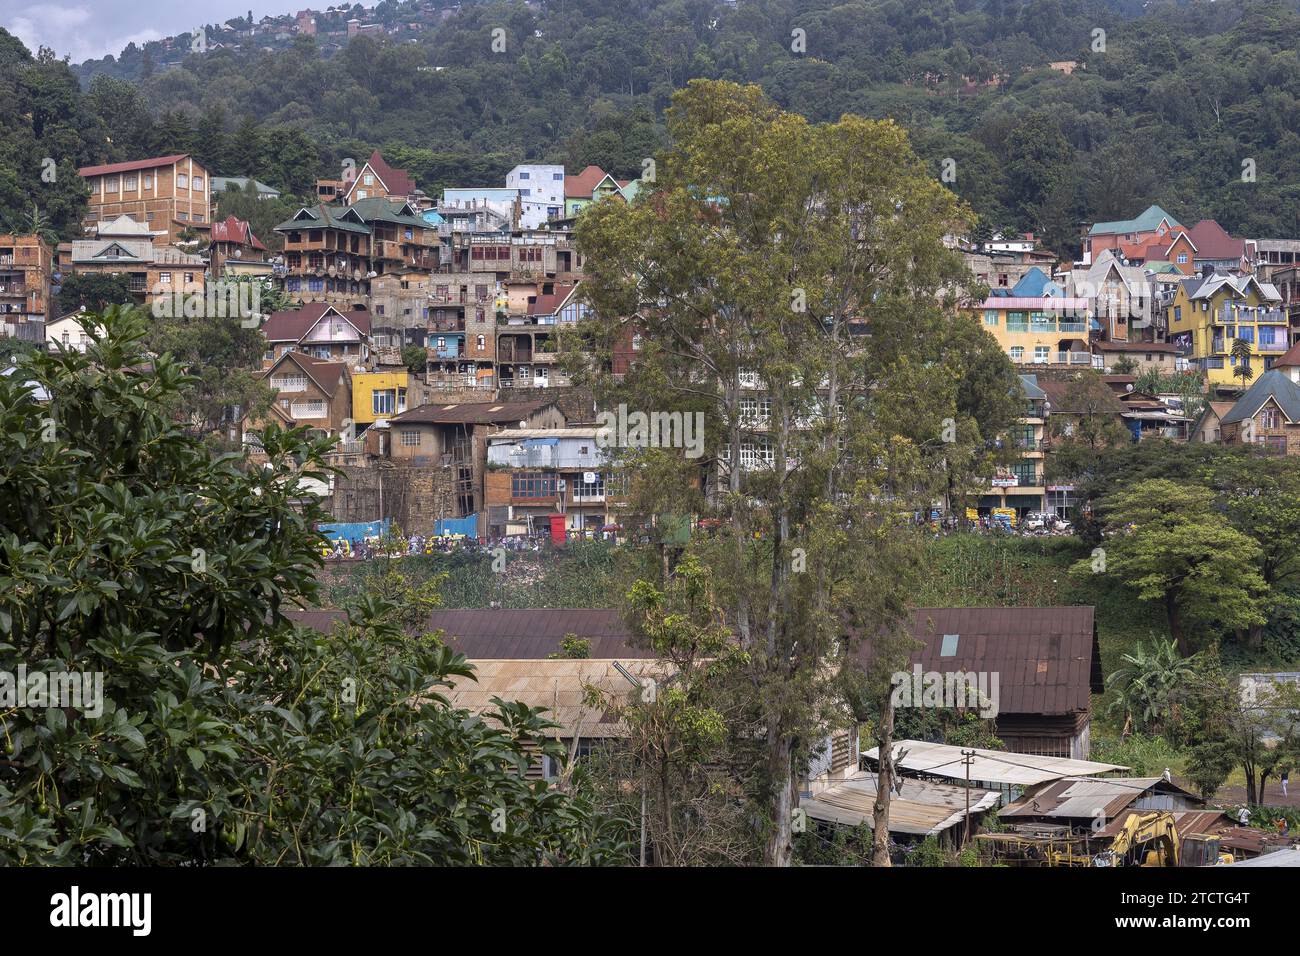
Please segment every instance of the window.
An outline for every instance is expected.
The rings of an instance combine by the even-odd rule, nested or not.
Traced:
[[[138,177],[134,174],[124,176],[123,189],[124,191],[129,190],[133,191],[137,189]]]
[[[178,188],[184,189],[188,187],[188,176],[185,174],[178,174],[176,182]]]
[[[564,173],[553,173],[553,181],[559,182],[564,179]]]
[[[405,447],[418,447],[420,444],[420,432],[416,429],[402,429],[400,432],[400,444]]]
[[[1180,253],[1177,257],[1178,264],[1186,264],[1188,260],[1188,257],[1186,253]]]
[[[372,174],[366,174],[363,178],[364,185],[368,186],[372,186],[374,183],[374,178]]]
[[[540,473],[519,472],[512,475],[512,498],[542,498],[556,496],[558,488],[556,476]]]
[[[956,655],[959,642],[959,634],[944,634],[942,638],[940,653],[940,657],[955,657]]]
[[[385,390],[375,390],[372,394],[372,412],[376,415],[393,415],[396,402],[395,389],[387,389]]]
[[[998,312],[995,310],[986,310],[984,313],[984,324],[988,326],[998,326]]]
[[[188,221],[189,217],[188,213],[184,212],[177,212],[177,219],[180,220]]]
[[[195,281],[195,273],[191,272],[187,272],[183,274],[185,283],[190,284]]]
[[[1050,350],[1050,346],[1046,345],[1036,345],[1034,349],[1034,363],[1047,363],[1049,360]]]
[[[1033,461],[1023,460],[1013,465],[1012,471],[1021,486],[1035,486],[1037,483],[1036,472],[1036,466]]]
[[[171,284],[171,272],[163,272],[159,274],[159,284]]]
[[[367,192],[364,190],[358,190],[356,195],[358,200],[364,200],[367,196]]]
[[[1024,349],[1022,346],[1012,346],[1009,351],[1010,357],[1014,363],[1023,361]]]
[[[522,188],[521,191],[521,195],[526,196],[531,196],[530,188]]]
[[[1261,411],[1259,418],[1259,423],[1262,428],[1269,429],[1275,429],[1279,427],[1279,419],[1278,410],[1271,408],[1266,408]]]
[[[118,177],[106,177],[105,182],[105,193],[117,193],[119,190],[119,181]]]
[[[478,335],[476,339],[476,346],[478,350],[485,350],[485,335]]]
[[[530,180],[530,173],[527,171],[521,171],[518,178],[521,180]]]
[[[151,174],[145,174],[143,177],[143,186],[146,190],[152,188],[153,182],[153,178]]]

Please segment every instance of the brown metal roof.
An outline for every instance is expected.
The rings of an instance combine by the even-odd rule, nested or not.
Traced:
[[[1118,829],[1117,818],[1139,798],[1149,793],[1173,794],[1195,804],[1203,804],[1202,800],[1191,793],[1158,777],[1101,778],[1089,777],[1072,777],[1046,783],[1002,809],[998,816],[1006,818],[1026,817],[1055,819],[1088,820],[1097,818],[1099,814],[1110,823],[1111,834]]]
[[[630,646],[631,635],[617,610],[601,609],[450,609],[431,612],[428,629],[444,631],[448,644],[471,659],[543,659],[560,650],[560,642],[568,633],[591,642],[592,659],[642,659],[654,656],[649,650]],[[340,610],[288,611],[287,616],[297,623],[328,633],[346,615]]]
[[[935,834],[965,820],[967,800],[972,814],[994,808],[1001,797],[997,791],[962,787],[930,781],[907,778],[898,781],[901,792],[891,797],[889,808],[889,832],[917,835]],[[800,805],[811,818],[847,826],[874,825],[873,808],[877,791],[876,774],[858,773],[808,798],[800,798]]]
[[[923,670],[944,673],[956,671],[998,673],[1000,714],[1066,714],[1090,709],[1092,693],[1104,690],[1092,606],[1075,607],[951,608],[919,608],[912,612],[909,634],[923,645],[910,655],[909,666],[920,664]],[[955,654],[942,656],[945,635],[957,635]],[[871,640],[861,641],[858,654],[867,663],[872,657]]]

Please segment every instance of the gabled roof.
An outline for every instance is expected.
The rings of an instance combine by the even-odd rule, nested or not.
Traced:
[[[175,154],[166,156],[142,160],[84,167],[79,170],[79,174],[84,177],[134,171],[172,165],[184,159],[188,158],[189,154]]]
[[[1037,381],[1037,376],[1033,374],[1021,374],[1019,377],[1025,397],[1030,400],[1042,400],[1047,398],[1047,395],[1042,387],[1040,387]]]
[[[362,174],[366,168],[370,169],[379,180],[391,196],[407,196],[414,192],[416,188],[414,181],[406,171],[393,168],[384,160],[379,150],[375,150],[361,171],[353,181],[347,193],[349,199],[359,183],[363,182]]]
[[[96,235],[101,238],[108,237],[143,237],[162,236],[167,234],[167,230],[153,230],[147,223],[141,222],[126,214],[122,214],[113,219],[96,223],[95,227]]]
[[[1224,415],[1228,414],[1234,404],[1233,402],[1217,401],[1207,401],[1192,427],[1192,433],[1200,431],[1205,425],[1207,420],[1212,416],[1221,423]]]
[[[1276,369],[1287,367],[1300,367],[1300,342],[1297,342],[1286,352],[1273,363],[1273,368]]]
[[[319,204],[314,206],[304,206],[290,219],[275,227],[275,231],[282,232],[306,229],[333,229],[370,235],[371,229],[360,215],[350,207],[342,210],[331,210],[327,205]]]
[[[307,304],[297,310],[283,310],[273,313],[260,328],[268,342],[300,342],[327,314],[341,317],[356,329],[361,337],[369,336],[371,329],[371,318],[368,311],[358,310],[343,312],[331,305],[317,302]]]
[[[1043,381],[1041,386],[1051,404],[1051,413],[1056,414],[1083,414],[1089,411],[1077,402],[1078,394],[1073,387],[1074,382],[1049,379]],[[1090,411],[1100,414],[1113,414],[1117,416],[1123,411],[1123,406],[1112,390],[1106,387],[1104,393],[1099,389],[1097,393],[1097,407]]]
[[[1154,231],[1163,220],[1172,228],[1182,228],[1180,223],[1157,205],[1153,204],[1137,217],[1133,219],[1098,223],[1093,225],[1089,231],[1089,236],[1100,235],[1122,234]]]
[[[250,182],[254,185],[255,191],[260,194],[270,196],[280,196],[279,190],[251,177],[234,176],[230,177],[212,176],[211,181],[211,191],[215,193],[223,191],[232,186],[237,186],[244,190]]]
[[[1003,808],[998,815],[1003,818],[1092,819],[1098,816],[1098,809],[1106,821],[1113,820],[1140,798],[1149,793],[1169,795],[1195,805],[1203,805],[1205,801],[1180,787],[1158,776],[1120,778],[1068,777],[1046,783]]]
[[[528,303],[527,310],[527,315],[556,315],[565,302],[572,294],[577,285],[556,285],[554,293],[531,297]]]
[[[426,229],[429,224],[417,215],[413,207],[406,201],[380,197],[370,197],[356,202],[350,205],[348,211],[357,213],[365,222],[381,221],[402,224]]]
[[[591,198],[594,189],[607,175],[599,166],[589,165],[576,175],[566,175],[564,182],[564,192],[565,198]]]
[[[1290,423],[1300,423],[1300,387],[1284,373],[1275,368],[1261,374],[1221,420],[1223,424],[1230,424],[1253,418],[1270,399],[1274,400]]]
[[[211,242],[232,242],[258,249],[265,250],[264,244],[253,234],[249,223],[230,215],[223,221],[211,223]]]
[[[1237,260],[1245,255],[1246,245],[1244,240],[1231,237],[1215,220],[1208,219],[1199,221],[1190,231],[1189,235],[1196,249],[1195,258],[1215,260]]]
[[[1281,295],[1271,283],[1262,283],[1253,275],[1236,276],[1219,273],[1213,273],[1202,278],[1189,278],[1183,284],[1189,298],[1193,300],[1208,299],[1226,287],[1231,290],[1234,298],[1244,298],[1248,296],[1251,286],[1254,286],[1260,298],[1269,301],[1280,301]]]
[[[525,402],[491,402],[447,404],[426,404],[391,418],[390,423],[394,425],[405,423],[446,424],[494,424],[515,425],[554,403],[545,401],[529,401]]]
[[[286,362],[297,364],[310,379],[330,397],[334,396],[342,379],[346,374],[346,364],[319,359],[301,352],[287,352],[261,375],[268,383],[273,372]]]
[[[1060,294],[1061,289],[1040,267],[1032,266],[1011,289],[1011,297],[1039,297]]]

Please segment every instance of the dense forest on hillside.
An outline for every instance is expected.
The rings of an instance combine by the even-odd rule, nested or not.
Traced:
[[[462,3],[460,12],[411,41],[361,36],[327,59],[309,36],[270,53],[225,49],[190,55],[176,68],[123,80],[141,53],[73,68],[49,55],[32,55],[0,30],[0,124],[9,134],[0,145],[0,215],[12,222],[37,203],[61,232],[75,224],[76,186],[65,174],[82,164],[190,150],[220,175],[252,174],[294,195],[308,194],[313,180],[377,146],[431,193],[449,184],[499,184],[510,165],[523,160],[597,163],[622,176],[636,175],[663,140],[662,111],[672,91],[696,76],[759,82],[780,105],[826,121],[848,112],[894,118],[910,130],[918,150],[941,176],[946,158],[956,160],[953,188],[981,214],[981,229],[1036,229],[1062,252],[1074,250],[1079,222],[1128,217],[1155,200],[1183,220],[1214,217],[1237,235],[1300,236],[1300,21],[1294,0],[1200,0],[1139,3],[1104,0],[745,0],[549,0],[534,10],[520,2]],[[57,184],[39,178],[46,156],[60,164]],[[1059,60],[1078,62],[1070,75],[1048,67]],[[504,30],[504,51],[493,52],[493,29]]]

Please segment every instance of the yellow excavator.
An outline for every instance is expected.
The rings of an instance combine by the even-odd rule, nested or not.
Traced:
[[[1088,848],[1088,837],[1066,832],[1036,832],[1063,828],[1027,828],[1027,832],[981,834],[979,838],[993,847],[995,858],[1012,865],[1081,866],[1109,867],[1120,866],[1160,867],[1207,866],[1234,862],[1233,855],[1220,851],[1219,836],[1211,834],[1192,834],[1182,838],[1176,828],[1174,815],[1167,810],[1130,811],[1104,850],[1094,853]]]

